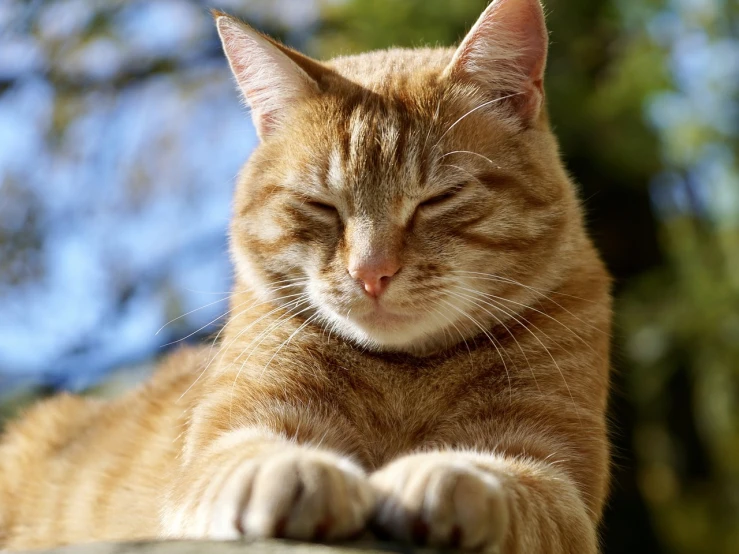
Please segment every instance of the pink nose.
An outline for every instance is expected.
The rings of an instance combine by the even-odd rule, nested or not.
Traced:
[[[384,258],[379,260],[374,260],[361,263],[355,266],[350,266],[349,271],[351,277],[360,282],[363,286],[366,293],[375,298],[380,296],[388,287],[391,279],[400,269],[400,263],[394,260]]]

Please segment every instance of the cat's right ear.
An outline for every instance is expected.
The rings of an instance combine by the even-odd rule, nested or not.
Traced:
[[[284,122],[284,114],[297,102],[319,92],[318,84],[280,48],[268,38],[245,24],[223,13],[214,11],[213,14],[224,51],[235,79],[251,109],[252,116],[259,138],[264,139]]]
[[[543,81],[548,49],[548,36],[543,9],[540,0],[493,0],[461,43],[446,71],[449,78],[475,83],[504,99],[509,99],[509,103],[526,124],[536,120],[541,111],[544,97]]]

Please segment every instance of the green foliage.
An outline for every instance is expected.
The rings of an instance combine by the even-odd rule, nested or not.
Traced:
[[[457,0],[453,2],[436,0],[420,1],[378,0],[369,2],[336,2],[327,4],[322,15],[319,35],[313,45],[318,54],[325,57],[383,48],[390,46],[413,47],[428,45],[449,45],[461,39],[488,3],[484,0]]]
[[[670,256],[668,264],[636,281],[620,300],[619,320],[626,333],[625,349],[630,361],[629,393],[640,414],[634,444],[640,463],[638,477],[643,493],[654,509],[666,541],[678,552],[736,552],[739,548],[739,342],[739,272],[739,234],[736,229],[701,228],[690,218],[679,218],[666,223],[663,229],[663,241]]]

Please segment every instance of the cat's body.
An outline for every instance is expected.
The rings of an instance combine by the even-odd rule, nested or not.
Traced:
[[[393,50],[318,64],[270,42],[222,15],[218,26],[233,69],[252,108],[263,143],[246,166],[236,193],[232,246],[237,275],[230,319],[214,349],[186,350],[170,357],[149,384],[112,403],[63,397],[38,407],[10,429],[0,446],[0,544],[11,550],[93,540],[120,540],[151,537],[235,538],[241,535],[339,539],[360,531],[370,517],[376,528],[398,539],[501,549],[505,552],[594,552],[609,475],[605,417],[608,388],[609,277],[585,234],[577,196],[559,161],[556,144],[541,107],[540,78],[515,95],[516,80],[544,72],[535,55],[525,71],[510,70],[512,56],[497,56],[499,90],[493,96],[461,76],[473,66],[490,21],[499,26],[534,25],[534,43],[541,38],[541,7],[534,0],[501,0],[487,11],[459,49]]]

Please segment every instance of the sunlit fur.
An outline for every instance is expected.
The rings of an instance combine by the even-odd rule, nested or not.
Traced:
[[[605,420],[610,322],[609,278],[584,230],[580,202],[562,164],[542,103],[541,73],[546,52],[541,8],[536,0],[501,0],[489,8],[459,49],[390,50],[318,63],[263,38],[270,64],[279,59],[288,82],[296,68],[311,81],[300,97],[259,110],[261,99],[249,97],[251,73],[239,70],[230,50],[248,28],[219,14],[222,35],[263,140],[239,175],[230,235],[236,278],[227,323],[210,349],[186,350],[169,359],[149,384],[110,404],[64,396],[38,407],[11,428],[0,447],[0,545],[15,549],[90,541],[155,537],[236,538],[241,535],[337,539],[360,531],[367,519],[395,539],[468,547],[501,548],[502,552],[595,553],[596,532],[606,498],[609,470]],[[379,300],[369,297],[347,271],[350,261],[380,254],[398,259],[402,267]],[[492,56],[493,66],[479,67],[486,33],[512,25],[534,25],[531,53]],[[525,28],[506,41],[523,40]]]
[[[481,331],[464,313],[489,327],[496,322],[485,310],[453,294],[468,287],[523,303],[534,301],[534,291],[506,283],[460,274],[458,270],[497,274],[535,287],[556,288],[567,271],[567,258],[587,244],[581,229],[579,209],[573,188],[559,162],[556,142],[543,121],[538,128],[522,130],[519,122],[508,116],[505,100],[491,99],[474,84],[438,81],[454,50],[393,50],[333,62],[331,66],[348,79],[325,75],[325,92],[290,111],[291,125],[264,144],[253,156],[241,176],[232,231],[236,265],[244,284],[268,283],[291,277],[308,277],[305,287],[319,313],[318,322],[327,322],[336,332],[374,349],[424,353],[460,340],[454,324],[466,338]],[[402,320],[372,322],[374,304],[346,271],[349,257],[368,248],[396,251],[403,265],[379,303],[387,312],[404,316]],[[419,207],[420,202],[454,188],[457,194],[437,206]],[[306,202],[314,198],[337,208],[337,215],[313,207]],[[497,316],[506,322],[510,318],[499,312]]]

